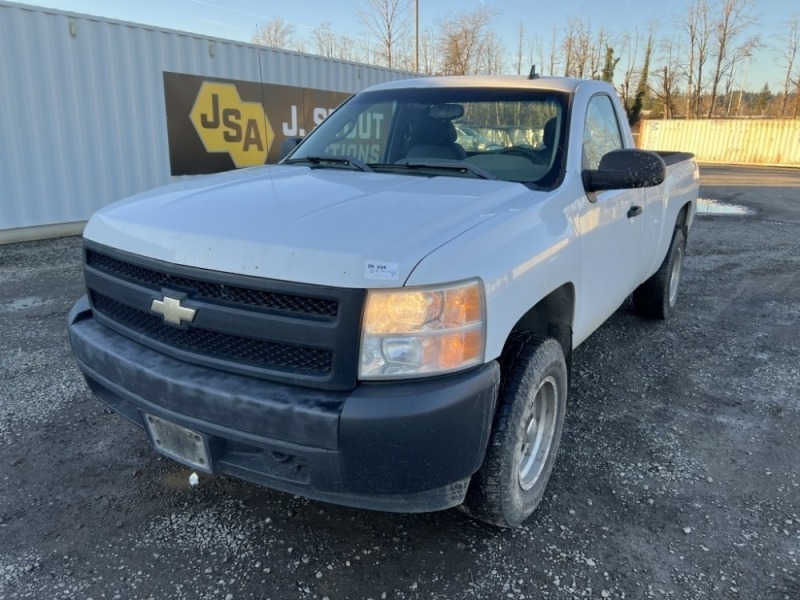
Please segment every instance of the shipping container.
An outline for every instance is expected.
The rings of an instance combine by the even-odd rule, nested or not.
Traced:
[[[694,153],[698,161],[712,163],[765,165],[800,167],[800,120],[769,120],[737,119],[733,120],[647,120],[640,123],[638,144],[640,148],[655,150],[681,150]]]
[[[194,174],[273,161],[284,136],[304,134],[349,95],[373,84],[409,77],[410,73],[137,24],[0,1],[0,157],[0,243],[76,233],[94,211],[118,199]]]

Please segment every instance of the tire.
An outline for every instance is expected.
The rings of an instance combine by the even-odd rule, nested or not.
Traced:
[[[553,338],[544,339],[530,334],[515,332],[507,344],[501,359],[502,377],[493,428],[483,465],[473,477],[462,509],[472,517],[500,527],[516,527],[532,514],[542,499],[557,453],[564,421],[568,392],[568,378],[567,367],[561,345]]]
[[[666,320],[676,304],[683,267],[686,245],[685,235],[682,229],[676,228],[673,235],[667,255],[658,271],[636,289],[633,294],[634,308],[639,315],[648,318]]]

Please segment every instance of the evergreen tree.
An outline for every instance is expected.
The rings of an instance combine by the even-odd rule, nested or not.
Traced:
[[[756,108],[759,113],[764,116],[772,98],[772,94],[767,82],[765,83],[762,89],[759,93],[756,100]]]
[[[601,80],[609,83],[613,83],[614,71],[621,58],[614,58],[614,49],[608,44],[606,48],[605,60],[601,76]]]
[[[653,38],[651,34],[646,47],[644,62],[632,104],[626,108],[629,123],[632,128],[639,123],[645,99],[649,91],[648,79],[653,43]]]

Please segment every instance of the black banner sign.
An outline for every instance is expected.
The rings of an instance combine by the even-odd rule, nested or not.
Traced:
[[[163,72],[171,175],[187,175],[213,173],[278,161],[281,143],[287,137],[305,136],[337,106],[351,95],[346,93]]]

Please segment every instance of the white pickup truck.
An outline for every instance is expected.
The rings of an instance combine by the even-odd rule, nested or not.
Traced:
[[[78,301],[68,320],[73,351],[91,389],[109,407],[145,429],[155,449],[199,471],[228,473],[272,488],[334,503],[388,511],[430,511],[459,506],[475,517],[500,526],[515,526],[528,517],[541,500],[557,454],[567,402],[572,352],[631,295],[641,315],[665,319],[675,305],[687,237],[695,212],[699,173],[691,154],[637,151],[614,89],[603,82],[541,77],[419,78],[376,86],[352,96],[278,164],[182,181],[100,209],[84,228],[86,296]]]

